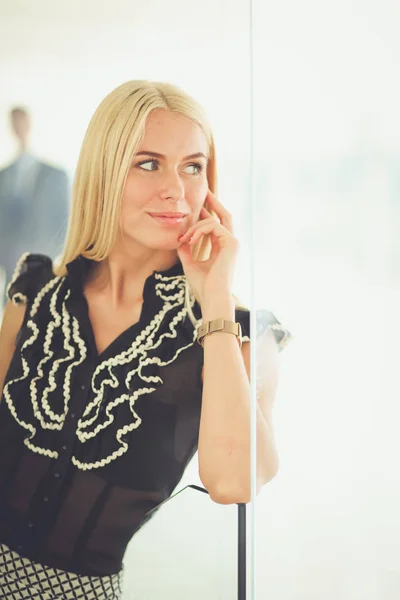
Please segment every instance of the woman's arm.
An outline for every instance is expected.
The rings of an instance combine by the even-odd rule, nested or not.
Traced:
[[[26,307],[24,304],[15,305],[10,301],[8,301],[5,307],[0,332],[0,399],[1,399],[4,382],[11,360],[15,350],[16,337],[23,323]]]
[[[204,338],[203,394],[199,438],[199,474],[202,482],[209,492],[212,499],[218,503],[227,504],[251,501],[250,465],[251,435],[250,428],[251,419],[250,388],[250,343],[244,343],[241,351],[235,336],[227,333],[215,333]],[[257,493],[263,485],[274,477],[278,468],[278,458],[272,430],[271,414],[278,383],[278,348],[272,333],[268,332],[264,335],[258,349],[263,363],[258,365],[257,382]],[[215,298],[210,298],[202,308],[203,320],[207,321],[221,317],[233,321],[235,313],[233,300],[228,293]]]

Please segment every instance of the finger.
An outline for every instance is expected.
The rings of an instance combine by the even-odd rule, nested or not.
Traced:
[[[203,206],[201,209],[200,214],[200,220],[189,228],[183,235],[179,237],[179,241],[184,241],[190,237],[200,222],[204,222],[207,219],[212,219],[216,222],[220,223],[219,219],[216,215],[212,214]]]
[[[203,206],[200,212],[200,217],[205,218],[209,218],[213,216],[205,207],[206,206]]]
[[[211,250],[209,258],[210,261],[212,261],[216,258],[218,254],[220,249],[218,241],[218,240],[212,233],[211,238]]]
[[[203,216],[203,218],[213,218],[219,222],[221,222],[220,218],[216,214],[215,212],[211,213],[204,205],[203,208],[201,210],[200,216]]]
[[[192,238],[196,233],[200,231],[209,232],[213,230],[217,226],[224,229],[228,233],[216,219],[212,218],[211,219],[207,219],[200,221],[190,228],[183,238],[182,237],[183,241],[186,239]]]
[[[209,222],[216,223],[214,224],[219,224],[219,223],[215,218],[211,216],[206,219],[201,220],[196,223],[190,227],[189,228],[183,235],[179,237],[179,241],[185,241],[191,237],[196,230]]]
[[[182,244],[177,250],[178,255],[181,261],[185,266],[193,264],[194,260],[193,262],[192,250],[190,246],[186,244]]]
[[[191,245],[195,244],[202,236],[213,233],[219,241],[225,237],[228,242],[229,238],[234,238],[227,229],[223,226],[215,221],[209,222],[203,222],[202,226],[197,228],[195,232],[191,236],[189,243]]]
[[[232,215],[216,197],[210,189],[206,199],[210,207],[217,215],[223,225],[232,233],[233,229]]]

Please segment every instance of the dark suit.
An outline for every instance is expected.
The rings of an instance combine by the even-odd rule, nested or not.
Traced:
[[[17,177],[21,172],[20,165],[17,161],[0,171],[0,264],[5,270],[7,283],[9,281],[15,268],[16,263],[23,252],[29,252],[47,254],[53,259],[61,252],[65,235],[69,206],[69,184],[66,172],[29,156],[30,164],[29,178],[24,186],[16,186]]]

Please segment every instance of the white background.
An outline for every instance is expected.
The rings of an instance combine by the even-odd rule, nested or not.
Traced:
[[[258,219],[257,256],[258,305],[270,304],[297,336],[282,356],[282,380],[274,417],[281,460],[281,471],[257,500],[257,598],[280,600],[397,600],[400,596],[400,563],[399,386],[400,214],[400,86],[397,74],[400,57],[400,4],[394,1],[352,0],[265,3],[256,0],[254,11],[255,103]]]
[[[281,384],[275,408],[275,428],[282,463],[277,478],[263,489],[256,503],[256,566],[257,598],[279,600],[395,600],[400,597],[400,554],[398,404],[400,397],[397,379],[400,287],[398,247],[400,175],[399,4],[388,0],[322,2],[285,0],[274,4],[254,0],[254,32],[257,253],[254,258],[258,287],[257,304],[271,309],[297,336],[282,356]],[[220,171],[220,196],[233,213],[243,248],[237,283],[238,294],[247,301],[249,257],[248,253],[249,59],[248,2],[115,1],[100,5],[92,0],[63,2],[2,0],[0,4],[0,53],[3,77],[0,82],[0,161],[10,161],[15,150],[5,117],[11,104],[29,105],[34,119],[33,147],[40,156],[66,167],[72,176],[83,134],[91,114],[104,95],[122,81],[133,78],[164,79],[182,85],[205,105],[216,134]],[[132,541],[126,557],[126,599],[236,598],[236,508],[213,505],[205,496],[189,490],[169,503]],[[196,465],[193,461],[181,484],[197,482]]]

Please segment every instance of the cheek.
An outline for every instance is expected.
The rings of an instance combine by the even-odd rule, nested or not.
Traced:
[[[208,183],[206,179],[201,182],[199,182],[195,185],[190,186],[190,188],[186,190],[186,198],[190,205],[193,212],[198,216],[204,203],[208,190]]]
[[[136,179],[132,177],[128,177],[125,186],[122,197],[122,201],[121,210],[126,213],[134,211],[137,209],[139,209],[144,202],[146,198],[146,192],[148,195],[148,191],[142,183]]]
[[[125,187],[122,197],[121,205],[120,218],[120,222],[123,229],[127,228],[129,229],[134,225],[138,215],[140,207],[138,200],[141,196],[138,193],[137,188],[127,184]]]

